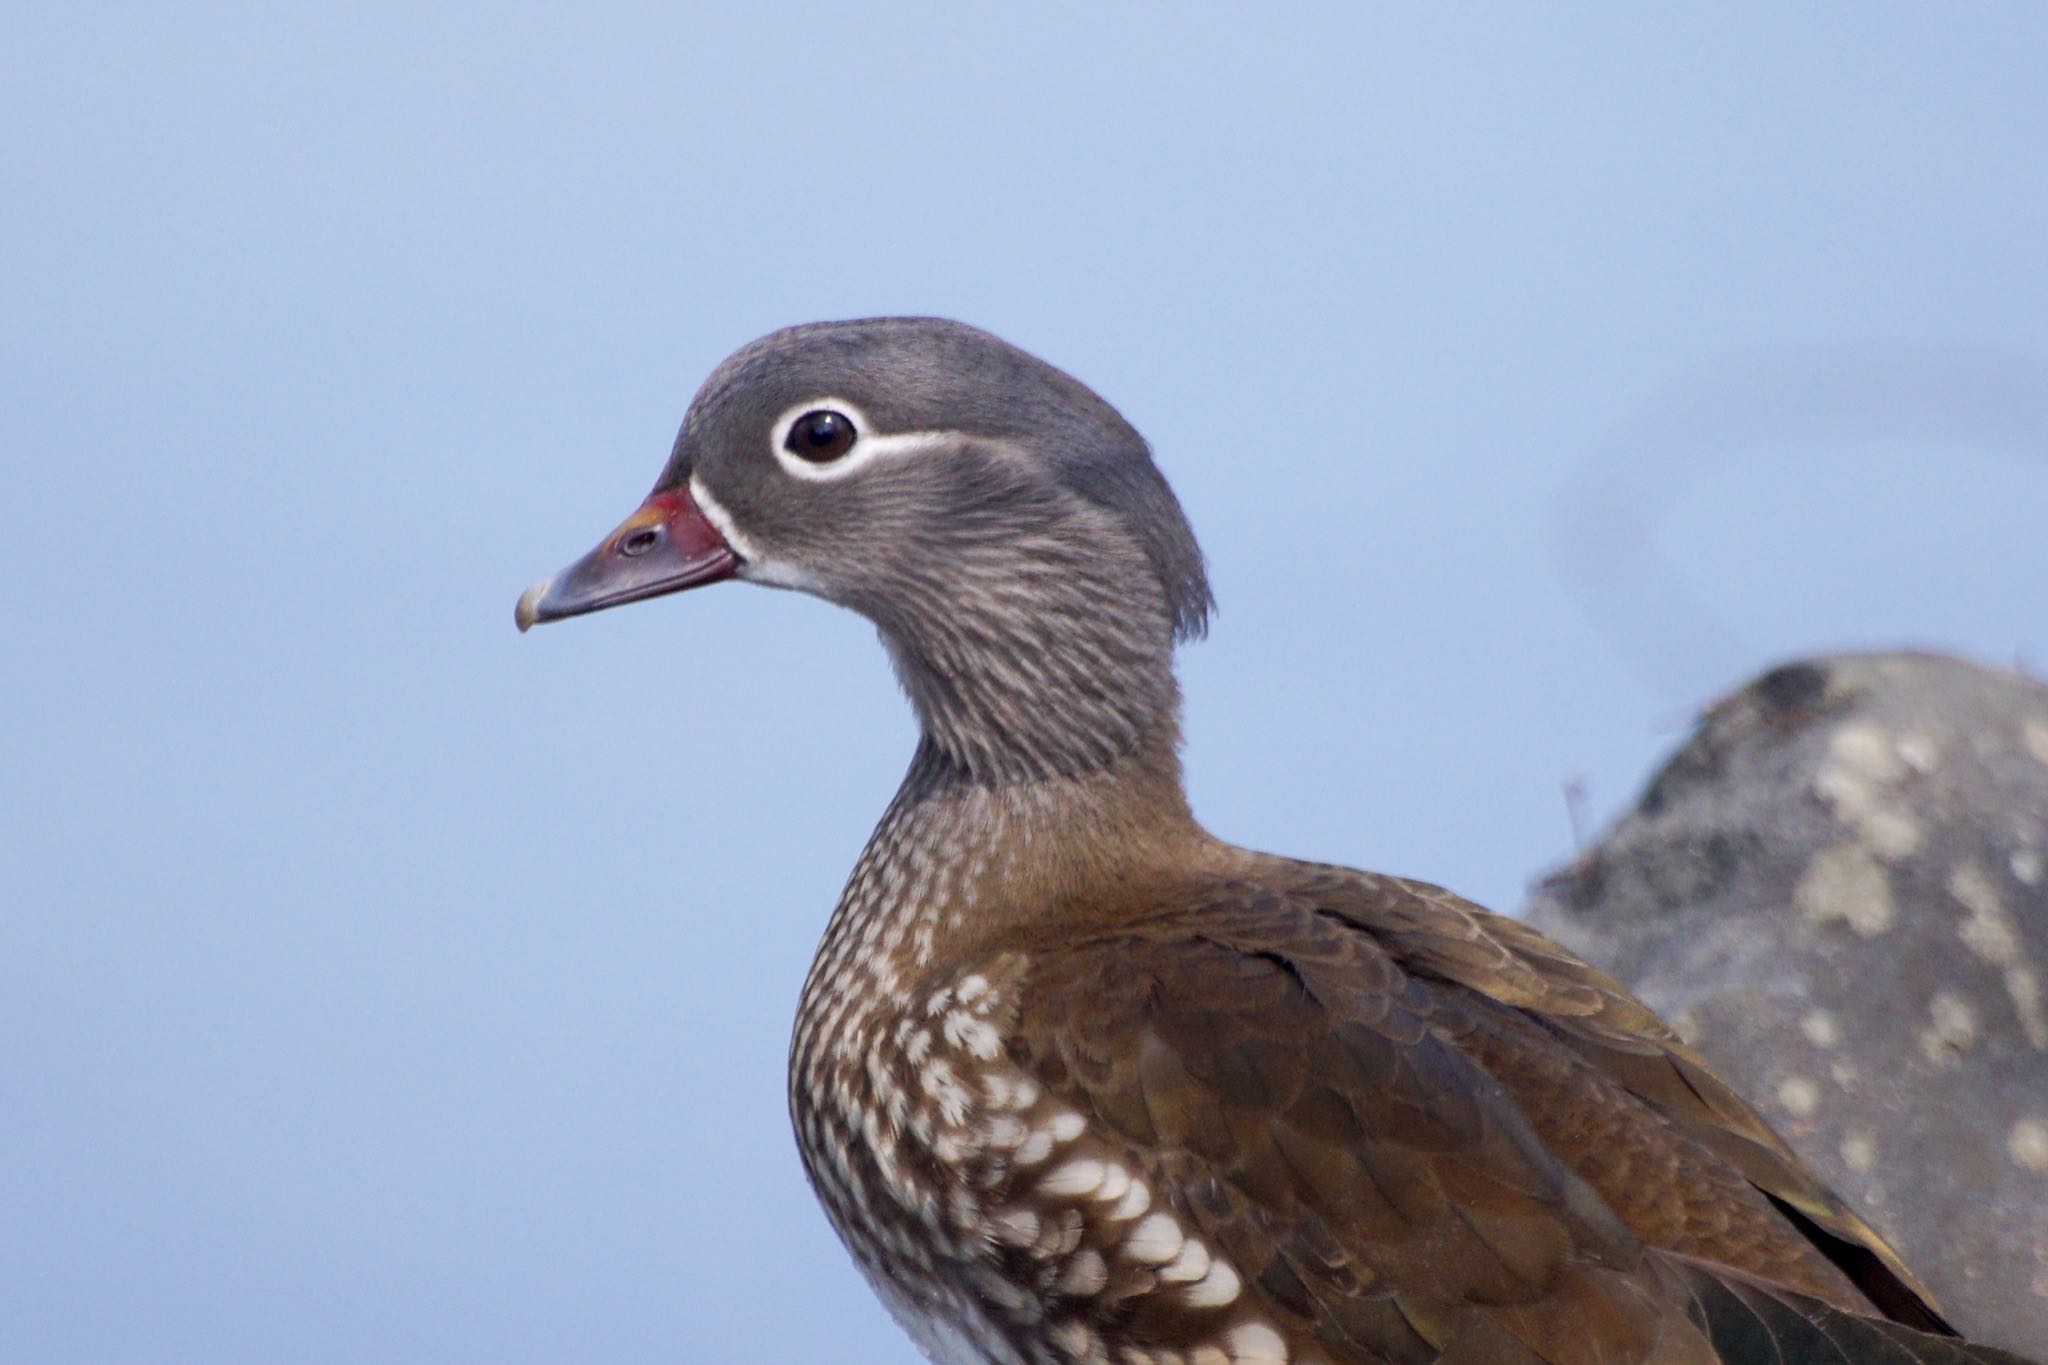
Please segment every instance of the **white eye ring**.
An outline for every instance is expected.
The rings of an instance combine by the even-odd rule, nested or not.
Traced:
[[[769,450],[783,470],[796,478],[812,481],[829,481],[843,478],[877,458],[914,453],[948,440],[947,432],[878,433],[859,407],[842,398],[826,395],[789,406],[770,427]],[[811,462],[787,449],[793,427],[802,418],[818,411],[838,412],[853,424],[855,440],[845,455],[822,463]]]
[[[847,457],[859,440],[860,432],[848,415],[835,409],[818,408],[801,415],[792,423],[784,440],[784,448],[808,464],[823,466]]]

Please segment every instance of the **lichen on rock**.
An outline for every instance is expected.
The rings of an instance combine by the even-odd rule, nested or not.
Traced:
[[[1540,884],[1527,915],[1532,923],[1629,983],[1666,1018],[1685,1018],[1687,1037],[1768,1116],[1811,1164],[1894,1241],[1967,1336],[2048,1357],[2048,1012],[2042,990],[2048,935],[2048,688],[2029,678],[1934,654],[1894,653],[1820,658],[1781,666],[1716,703],[1638,801],[1593,848]]]

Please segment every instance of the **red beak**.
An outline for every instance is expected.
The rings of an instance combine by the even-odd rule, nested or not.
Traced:
[[[592,551],[555,576],[526,589],[516,606],[515,619],[522,633],[533,625],[675,592],[732,577],[741,565],[740,559],[683,486],[650,495],[640,508]]]

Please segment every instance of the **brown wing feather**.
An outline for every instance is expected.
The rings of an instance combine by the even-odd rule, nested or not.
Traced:
[[[1722,1361],[1825,1365],[2030,1365],[2026,1358],[2000,1349],[1926,1333],[1892,1321],[1851,1314],[1719,1266],[1708,1266],[1660,1254],[1659,1277],[1677,1284],[1690,1302],[1688,1316],[1705,1332]]]
[[[1266,1317],[1298,1343],[1342,1361],[1716,1360],[1678,1302],[1658,1303],[1644,1290],[1643,1247],[1597,1195],[1552,1155],[1502,1087],[1429,1023],[1427,998],[1368,937],[1279,902],[1220,905],[1141,935],[1036,953],[1012,1053],[1087,1115],[1093,1132],[1114,1137],[1153,1188],[1181,1192],[1178,1211],[1238,1267]]]
[[[1665,1207],[1666,1219],[1695,1220],[1688,1237],[1668,1221],[1647,1229],[1623,1211],[1649,1240],[1759,1272],[1840,1303],[1843,1280],[1892,1318],[1930,1330],[1947,1330],[1932,1296],[1879,1234],[1818,1181],[1762,1119],[1659,1019],[1616,982],[1520,922],[1496,916],[1433,884],[1318,868],[1314,880],[1328,882],[1333,911],[1374,934],[1406,969],[1463,996],[1498,1001],[1541,1030],[1535,1037],[1512,1038],[1513,1030],[1488,1030],[1489,1065],[1554,1069],[1559,1061],[1548,1040],[1560,1040],[1598,1077],[1648,1106],[1688,1145],[1709,1158],[1709,1171],[1637,1124],[1598,1135],[1609,1149],[1656,1153],[1688,1182],[1698,1180],[1709,1207],[1720,1207],[1730,1173],[1766,1196],[1769,1205],[1763,1225],[1745,1214],[1723,1230],[1696,1221],[1696,1210]],[[1531,1109],[1540,1128],[1552,1107]],[[1630,1115],[1626,1107],[1606,1110],[1617,1121]],[[1603,1086],[1585,1080],[1579,1099]],[[1598,1160],[1599,1143],[1588,1145],[1588,1159]]]
[[[1244,1276],[1248,1303],[1302,1351],[1342,1362],[1693,1362],[1832,1359],[1844,1342],[1911,1361],[2013,1359],[1842,1311],[1858,1297],[1759,1189],[1847,1234],[1888,1272],[1897,1258],[1805,1172],[1760,1121],[1620,987],[1534,934],[1428,887],[1305,868],[1290,886],[1274,875],[1222,883],[1175,913],[1141,920],[1113,938],[1036,945],[1011,1035],[1011,1057],[1067,1103]],[[1169,1309],[1134,1299],[1117,1310],[1159,1342],[1194,1339]],[[1676,1200],[1626,1196],[1630,1184],[1684,1188]]]

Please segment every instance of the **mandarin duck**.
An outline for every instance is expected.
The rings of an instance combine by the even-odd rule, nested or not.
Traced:
[[[1174,646],[1204,632],[1212,604],[1200,550],[1144,439],[1077,379],[983,331],[950,320],[886,318],[794,326],[747,345],[717,368],[695,397],[652,494],[588,555],[519,599],[520,628],[732,578],[816,594],[876,624],[922,729],[906,775],[839,897],[802,992],[792,1039],[788,1096],[802,1160],[826,1213],[874,1289],[929,1358],[947,1365],[1323,1365],[2017,1361],[1953,1337],[1927,1292],[1882,1238],[1817,1180],[1757,1114],[1628,990],[1530,929],[1425,882],[1291,860],[1230,845],[1199,826],[1183,793]]]

